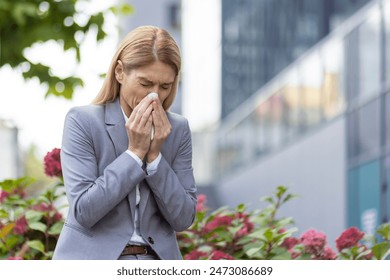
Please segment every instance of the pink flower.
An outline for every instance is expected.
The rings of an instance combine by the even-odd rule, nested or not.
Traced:
[[[285,239],[281,245],[283,247],[287,249],[287,250],[291,250],[295,245],[299,244],[299,239],[298,239],[294,237],[289,237]]]
[[[357,227],[350,227],[341,234],[339,238],[336,239],[336,246],[339,252],[346,248],[349,248],[354,246],[364,237],[364,233],[360,231]]]
[[[229,260],[234,260],[234,258],[232,256],[221,251],[216,250],[214,251],[213,251],[211,256],[211,260],[224,260],[222,259]]]
[[[187,260],[199,260],[203,258],[206,258],[208,253],[197,250],[194,250],[192,251],[188,254],[184,256],[184,259]]]
[[[8,196],[9,195],[8,192],[0,190],[0,203],[2,203]]]
[[[315,231],[317,230],[311,229],[304,233],[303,233],[300,239],[302,244],[304,245],[305,249],[307,252],[316,256],[319,256],[323,250],[326,244],[326,237],[325,233],[319,232]]]
[[[318,259],[325,260],[332,260],[336,259],[336,253],[328,246],[327,246],[319,257]]]
[[[45,173],[47,176],[54,177],[62,177],[62,170],[60,158],[60,153],[61,149],[55,148],[50,152],[48,152],[46,156],[44,158],[44,167]]]
[[[63,218],[61,213],[57,212],[56,212],[53,217],[54,221],[57,222],[61,221],[62,219]]]
[[[34,210],[42,212],[49,212],[53,210],[53,206],[48,204],[44,202],[43,202],[38,205],[35,205],[31,208]]]
[[[8,260],[23,260],[23,258],[19,256],[13,256],[15,257],[11,256],[6,259]]]
[[[197,200],[196,211],[199,212],[206,210],[205,203],[207,199],[206,195],[202,194],[199,194]]]
[[[233,218],[229,216],[216,216],[213,220],[209,222],[205,225],[204,230],[206,233],[210,232],[219,227],[227,227],[231,225],[233,220]]]
[[[236,215],[236,219],[239,219],[242,226],[240,230],[235,234],[235,238],[240,238],[249,234],[253,231],[254,227],[254,225],[253,223],[249,221],[249,215],[245,213],[237,213]]]
[[[14,234],[21,235],[23,235],[27,230],[27,221],[25,217],[26,216],[22,216],[22,217],[16,220],[15,225],[13,229]]]

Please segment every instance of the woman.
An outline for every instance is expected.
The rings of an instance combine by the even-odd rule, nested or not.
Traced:
[[[195,217],[196,191],[192,167],[192,152],[191,135],[187,120],[179,115],[167,112],[175,98],[179,76],[181,60],[178,46],[168,32],[156,27],[144,26],[135,29],[126,36],[114,56],[102,88],[92,105],[74,108],[69,111],[65,121],[61,157],[65,186],[69,203],[69,212],[54,253],[54,259],[182,259],[176,239],[176,231],[186,230],[192,223]],[[157,93],[158,98],[152,98],[147,95],[152,92]]]

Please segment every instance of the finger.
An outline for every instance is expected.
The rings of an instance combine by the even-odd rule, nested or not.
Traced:
[[[169,124],[169,122],[166,111],[163,108],[161,104],[156,104],[155,109],[157,113],[157,117],[158,117],[162,124]]]
[[[153,108],[152,114],[153,116],[153,124],[157,127],[161,127],[162,125],[162,118],[163,116],[161,114],[161,106],[155,102],[153,104],[152,102]]]
[[[146,109],[141,116],[141,119],[139,121],[139,125],[142,127],[146,125],[149,121],[152,121],[152,116],[151,114],[154,109],[154,108],[151,103]]]
[[[151,98],[144,97],[140,102],[134,109],[130,117],[132,120],[132,121],[136,118],[142,116],[142,115],[147,109],[149,107],[153,100],[149,99]]]

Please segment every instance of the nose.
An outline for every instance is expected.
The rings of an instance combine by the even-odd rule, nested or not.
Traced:
[[[159,85],[158,84],[153,86],[152,87],[150,92],[154,92],[158,94]]]

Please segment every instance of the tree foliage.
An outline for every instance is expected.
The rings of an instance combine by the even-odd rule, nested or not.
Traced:
[[[72,97],[75,87],[84,85],[81,78],[73,75],[65,78],[54,75],[50,66],[39,63],[34,63],[27,58],[24,51],[36,43],[43,43],[53,40],[60,44],[64,51],[73,49],[75,52],[75,61],[80,62],[80,46],[87,33],[92,29],[96,29],[96,40],[99,41],[105,38],[107,34],[103,29],[103,25],[105,21],[105,13],[109,12],[127,14],[132,13],[132,8],[124,3],[121,7],[113,6],[104,11],[89,14],[80,7],[88,6],[88,1],[78,0],[0,0],[0,68],[6,65],[16,68],[21,68],[24,79],[30,79],[37,76],[41,84],[47,85],[46,96],[50,94],[57,96],[62,96],[69,99]]]

